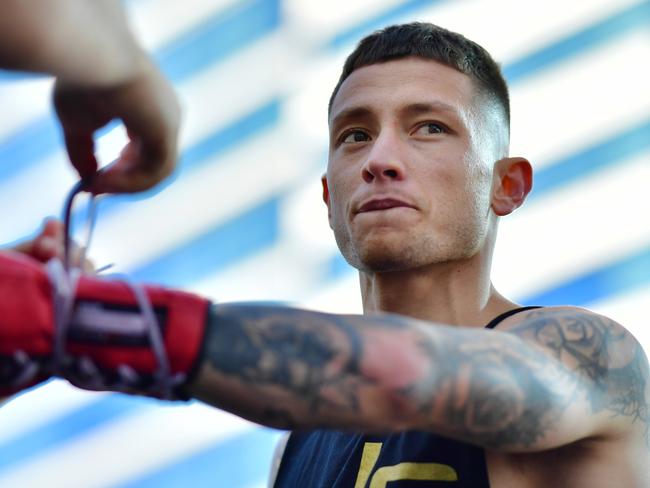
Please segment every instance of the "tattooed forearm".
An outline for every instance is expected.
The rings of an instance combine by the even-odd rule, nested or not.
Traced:
[[[648,376],[647,363],[640,349],[630,349],[629,335],[620,333],[622,329],[575,315],[531,314],[509,333],[430,324],[394,315],[362,316],[340,316],[279,307],[231,305],[214,307],[206,344],[205,359],[212,376],[211,386],[198,389],[197,397],[263,424],[284,428],[330,427],[369,431],[423,429],[495,449],[528,449],[554,442],[548,440],[549,433],[558,432],[560,419],[578,402],[591,412],[608,411],[612,415],[627,416],[648,426],[648,405],[644,390]]]
[[[218,307],[213,310],[213,320],[215,324],[208,339],[207,358],[216,371],[251,388],[271,387],[277,394],[277,399],[290,403],[303,402],[311,415],[331,409],[345,409],[358,412],[357,392],[361,379],[358,366],[361,348],[358,333],[341,318],[308,312],[286,308],[238,305]],[[296,426],[290,411],[277,404],[252,414],[258,421],[280,427],[288,428]]]

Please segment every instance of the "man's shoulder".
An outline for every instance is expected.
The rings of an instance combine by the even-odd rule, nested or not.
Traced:
[[[552,335],[570,333],[571,339],[586,338],[606,340],[611,339],[619,340],[624,339],[638,343],[631,332],[626,329],[623,325],[608,317],[593,311],[581,307],[565,305],[561,306],[548,306],[528,309],[509,317],[498,326],[498,331],[514,333],[524,337],[535,331],[537,338],[541,338],[538,334],[543,331],[544,337],[548,334]]]
[[[584,388],[592,412],[603,416],[609,425],[614,425],[622,431],[643,431],[646,444],[650,449],[650,368],[646,354],[639,342],[623,325],[608,317],[583,308],[570,306],[557,306],[528,310],[514,316],[498,330],[513,334],[558,360],[568,370],[576,376],[576,390]]]

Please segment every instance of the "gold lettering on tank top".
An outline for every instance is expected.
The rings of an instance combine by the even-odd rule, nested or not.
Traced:
[[[451,466],[437,463],[415,463],[405,462],[390,466],[384,466],[377,469],[371,479],[370,476],[377,463],[380,453],[382,447],[382,443],[365,442],[358,474],[354,488],[386,488],[389,482],[403,480],[442,481],[458,481],[458,476],[455,470]],[[369,479],[371,484],[367,485]]]

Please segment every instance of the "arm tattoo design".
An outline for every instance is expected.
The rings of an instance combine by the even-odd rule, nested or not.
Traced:
[[[608,412],[613,416],[626,416],[633,422],[639,421],[643,425],[647,444],[650,448],[650,422],[648,400],[648,382],[650,375],[648,361],[641,346],[619,326],[605,317],[581,313],[543,311],[535,310],[524,323],[515,328],[514,332],[537,343],[553,353],[555,357],[572,366],[577,375],[589,384],[586,393],[592,412]]]
[[[358,412],[357,390],[363,380],[359,374],[358,360],[361,354],[360,338],[353,328],[341,317],[286,308],[242,305],[214,307],[212,317],[215,325],[211,328],[207,346],[207,357],[214,369],[251,387],[271,386],[280,388],[293,397],[307,402],[309,412],[314,414],[329,409],[345,409]],[[292,428],[296,426],[290,411],[278,405],[264,409],[258,421],[285,428]]]
[[[498,344],[491,339],[471,340],[472,331],[452,331],[444,339],[421,344],[423,353],[430,356],[433,367],[428,381],[421,381],[416,388],[425,390],[420,393],[409,390],[405,394],[419,399],[419,414],[434,420],[429,430],[489,448],[497,449],[516,445],[531,446],[545,435],[553,426],[558,417],[561,398],[549,389],[543,378],[552,376],[557,383],[569,381],[567,375],[540,352],[518,351],[518,343],[514,337],[501,337]],[[504,350],[503,339],[512,340],[512,347]]]
[[[637,343],[630,347],[630,336],[605,318],[584,314],[541,310],[530,313],[522,323],[510,330],[513,334],[448,327],[432,327],[410,319],[393,315],[363,316],[340,316],[271,306],[229,305],[214,307],[206,345],[206,359],[216,372],[241,385],[245,391],[259,393],[256,410],[247,416],[258,422],[284,428],[300,428],[341,424],[336,418],[357,419],[345,424],[364,428],[364,393],[381,386],[370,371],[385,360],[372,345],[377,334],[384,334],[407,355],[418,360],[419,372],[391,389],[391,401],[414,419],[413,424],[420,428],[495,449],[516,446],[530,447],[550,432],[566,407],[577,398],[588,398],[592,412],[608,411],[613,415],[625,415],[648,426],[648,401],[645,391],[649,365]],[[236,412],[250,411],[250,398],[232,406]],[[541,346],[523,348],[515,335]],[[296,414],[295,404],[305,407]]]

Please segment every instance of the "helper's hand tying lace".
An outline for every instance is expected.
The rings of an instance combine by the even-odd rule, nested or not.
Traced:
[[[35,236],[13,245],[10,249],[27,255],[43,263],[55,258],[63,260],[65,252],[64,247],[64,225],[62,221],[54,218],[49,218],[44,221],[42,226]],[[85,273],[93,273],[95,269],[94,263],[86,257],[82,247],[72,242],[71,262],[74,267],[82,268]]]

